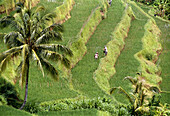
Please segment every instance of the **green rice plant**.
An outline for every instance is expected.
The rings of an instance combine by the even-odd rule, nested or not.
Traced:
[[[72,64],[71,64],[73,68],[75,66],[78,61],[82,59],[83,55],[86,53],[87,49],[85,45],[90,37],[93,33],[96,27],[102,19],[102,15],[101,14],[100,9],[98,6],[97,8],[93,10],[87,20],[84,24],[80,31],[77,35],[76,40],[72,41],[71,40],[68,44],[69,48],[73,51],[73,58],[69,57],[69,60],[70,58]],[[59,66],[61,70],[64,70],[63,75],[66,75],[68,78],[68,73],[71,71],[62,66]],[[105,2],[101,2],[104,3],[99,5],[103,5],[102,6],[107,3]],[[101,0],[104,1],[106,0]]]
[[[109,8],[107,14],[107,18],[101,21],[99,25],[97,27],[94,33],[88,41],[86,45],[87,47],[87,52],[80,62],[72,69],[72,84],[74,87],[74,89],[79,91],[84,95],[88,97],[92,98],[96,96],[102,96],[107,94],[106,92],[100,89],[93,78],[93,74],[94,72],[97,68],[99,64],[100,58],[104,57],[103,56],[103,48],[111,39],[111,34],[114,30],[116,26],[120,21],[124,10],[124,8],[121,1],[117,0],[115,0],[114,2],[113,0],[113,5]],[[94,54],[97,52],[99,52],[99,59],[95,60],[97,59],[94,59]]]
[[[127,92],[131,91],[132,87],[128,82],[124,81],[123,80],[124,77],[129,76],[135,76],[136,72],[138,71],[139,63],[135,58],[134,55],[135,54],[142,49],[142,45],[141,38],[142,38],[145,31],[144,28],[144,26],[147,21],[147,17],[135,7],[132,5],[130,5],[132,9],[135,16],[137,16],[134,18],[136,19],[131,22],[131,26],[129,30],[127,38],[124,39],[125,46],[120,46],[120,45],[124,44],[119,40],[120,43],[118,45],[120,48],[118,50],[124,47],[124,48],[121,52],[121,53],[118,52],[114,55],[120,54],[116,62],[115,65],[111,65],[115,67],[114,74],[109,80],[110,87],[111,86],[119,86],[123,87]],[[122,103],[128,103],[127,99],[123,96],[118,94],[114,94],[115,99]],[[114,50],[115,53],[115,49],[116,48],[113,48],[112,51]]]
[[[105,57],[101,59],[100,58],[100,63],[97,70],[94,72],[94,76],[93,77],[100,88],[106,92],[107,93],[108,93],[110,89],[109,78],[115,74],[115,68],[113,67],[115,64],[116,60],[120,54],[120,52],[123,48],[125,44],[124,41],[124,40],[127,36],[127,34],[129,30],[131,24],[130,24],[132,20],[135,17],[132,11],[131,7],[127,7],[129,8],[125,9],[124,14],[120,22],[115,29],[115,30],[112,34],[112,40],[109,42],[108,42],[106,46],[108,47],[109,54]]]
[[[91,18],[89,20],[81,32],[79,37],[78,37],[77,41],[74,42],[70,47],[70,48],[73,52],[74,55],[72,59],[71,57],[72,67],[81,59],[82,59],[83,55],[85,54],[87,50],[85,45],[92,34],[94,32],[95,28],[99,23],[102,19],[101,20],[101,15],[100,10],[98,7],[92,14]]]

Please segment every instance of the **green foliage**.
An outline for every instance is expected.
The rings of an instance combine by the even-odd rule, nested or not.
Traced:
[[[122,93],[128,98],[131,105],[129,105],[127,109],[128,109],[130,114],[135,116],[142,115],[161,115],[159,114],[166,115],[170,110],[166,107],[166,103],[163,107],[160,103],[160,96],[159,94],[154,91],[152,87],[150,87],[146,88],[143,83],[142,81],[136,80],[136,78],[130,77],[126,77],[124,78],[130,80],[131,84],[135,85],[134,86],[133,91],[132,93],[127,93],[123,88],[119,87],[115,87],[110,90],[110,94],[113,94],[115,90],[119,89],[118,90]],[[152,94],[149,92],[153,92]],[[148,102],[149,100],[149,104]],[[149,93],[151,94],[148,94]]]
[[[41,103],[39,106],[42,112],[43,111],[56,111],[69,110],[86,109],[95,109],[103,111],[106,111],[112,114],[123,113],[124,115],[126,111],[127,114],[127,110],[124,109],[126,108],[122,108],[126,106],[121,106],[115,107],[116,104],[113,103],[111,99],[105,97],[101,98],[99,97],[96,99],[88,99],[84,98],[78,99],[67,99],[54,101]],[[117,110],[119,109],[120,111]]]
[[[0,106],[3,105],[7,105],[7,102],[3,95],[0,95]]]
[[[27,102],[24,108],[22,109],[24,110],[31,113],[31,114],[36,113],[39,111],[40,111],[40,110],[37,103],[33,101],[29,102],[31,101]]]
[[[0,90],[1,102],[4,104],[12,105],[14,107],[18,108],[21,104],[20,98],[17,89],[16,91],[16,87],[9,82],[8,82],[2,77],[0,77]]]
[[[59,115],[65,116],[69,116],[67,115],[72,116],[101,116],[96,114],[101,111],[99,111],[95,109],[82,109],[78,110],[68,110],[60,111],[56,111],[42,112],[38,113],[38,116],[50,115],[54,115],[61,116]]]

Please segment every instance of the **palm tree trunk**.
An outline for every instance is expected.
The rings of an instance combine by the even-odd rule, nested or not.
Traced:
[[[27,100],[28,90],[28,85],[29,71],[29,56],[27,56],[26,60],[27,66],[28,64],[27,69],[28,67],[26,77],[25,90],[25,94],[24,101],[21,107],[20,108],[21,111],[23,109],[25,105]]]

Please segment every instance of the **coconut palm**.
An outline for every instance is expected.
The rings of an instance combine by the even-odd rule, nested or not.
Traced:
[[[70,67],[70,62],[67,58],[66,59],[67,55],[72,56],[72,51],[66,47],[62,45],[56,44],[52,44],[51,40],[60,41],[62,40],[62,35],[63,29],[61,25],[59,24],[55,24],[55,23],[49,26],[46,25],[50,24],[48,22],[52,20],[55,16],[53,13],[43,14],[43,17],[42,15],[42,11],[44,11],[44,7],[41,6],[37,8],[34,12],[30,9],[22,8],[22,4],[18,4],[18,9],[17,7],[18,14],[14,17],[8,16],[1,19],[0,20],[0,24],[3,26],[7,26],[9,23],[15,30],[9,33],[7,33],[4,37],[4,41],[6,45],[7,43],[8,48],[9,49],[0,54],[0,72],[5,70],[8,62],[14,57],[18,56],[22,57],[21,58],[20,62],[16,70],[18,77],[17,75],[16,79],[20,80],[20,84],[23,85],[25,82],[25,94],[24,101],[20,109],[22,109],[24,106],[27,100],[28,86],[29,70],[30,62],[33,60],[37,62],[37,64],[41,71],[44,77],[44,69],[51,74],[52,77],[57,80],[59,75],[57,70],[56,69],[49,61],[50,60],[59,61],[63,64],[68,68]]]

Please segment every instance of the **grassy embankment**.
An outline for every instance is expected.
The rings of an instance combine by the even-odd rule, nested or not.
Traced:
[[[4,106],[0,106],[0,115],[3,116],[33,116],[29,113],[24,111],[22,111],[18,109],[12,108],[14,107]]]
[[[85,56],[83,58],[72,70],[72,80],[74,88],[75,89],[79,91],[84,95],[88,97],[94,97],[103,96],[104,94],[104,92],[100,89],[96,83],[93,78],[93,74],[94,72],[97,68],[99,64],[100,58],[104,57],[103,53],[103,49],[107,42],[111,40],[111,33],[119,22],[123,14],[122,14],[124,10],[123,3],[122,5],[121,1],[116,0],[112,2],[112,6],[108,9],[107,18],[102,21],[98,26],[96,29],[96,30],[89,40],[86,46],[87,46],[87,52]],[[99,59],[97,60],[94,59],[94,56],[95,52],[99,52]]]

